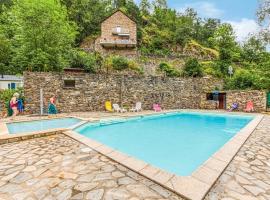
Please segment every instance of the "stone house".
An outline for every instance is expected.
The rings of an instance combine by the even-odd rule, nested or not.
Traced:
[[[131,57],[137,56],[137,26],[136,22],[120,10],[117,10],[104,20],[101,24],[101,35],[92,42],[86,42],[81,45],[82,48],[87,51],[95,51],[99,52],[104,55],[113,54]]]

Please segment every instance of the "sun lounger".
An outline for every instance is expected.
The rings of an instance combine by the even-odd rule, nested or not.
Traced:
[[[159,112],[162,111],[162,110],[159,104],[153,104],[153,109],[155,112]]]
[[[248,101],[250,102],[247,102],[246,109],[243,110],[246,112],[254,112],[254,105],[252,101]]]
[[[110,101],[106,101],[105,104],[105,110],[109,112],[113,112],[112,105]]]
[[[239,106],[238,103],[233,103],[230,109],[229,108],[229,112],[231,112],[238,109]]]
[[[121,107],[117,104],[113,104],[113,110],[116,112],[121,112],[119,113],[127,112],[127,110],[123,108],[119,108]]]

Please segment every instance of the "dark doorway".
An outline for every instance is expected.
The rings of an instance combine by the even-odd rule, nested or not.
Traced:
[[[219,93],[218,97],[219,105],[219,109],[226,109],[226,93]]]

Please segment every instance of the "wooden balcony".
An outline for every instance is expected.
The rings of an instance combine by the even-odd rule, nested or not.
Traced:
[[[101,41],[100,39],[100,44],[105,48],[135,48],[137,44],[137,42],[133,40],[108,40],[102,39]]]

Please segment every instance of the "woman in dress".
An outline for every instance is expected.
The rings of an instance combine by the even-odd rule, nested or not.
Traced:
[[[57,111],[55,103],[56,102],[55,95],[54,95],[50,98],[48,108],[48,114],[57,114]]]

